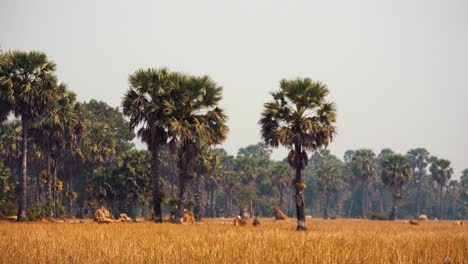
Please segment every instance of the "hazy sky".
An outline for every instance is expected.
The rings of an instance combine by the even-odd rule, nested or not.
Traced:
[[[468,0],[312,1],[201,1],[81,1],[34,1],[0,0],[0,45],[2,49],[43,50],[58,64],[58,77],[77,93],[80,100],[99,99],[117,107],[127,86],[127,76],[138,68],[166,66],[173,70],[196,74],[207,74],[224,87],[223,106],[229,115],[230,137],[223,146],[232,154],[236,154],[237,148],[260,141],[258,122],[263,103],[270,98],[269,92],[277,90],[280,78],[309,77],[326,82],[330,90],[330,100],[336,102],[338,110],[338,135],[329,148],[341,158],[345,150],[366,147],[378,152],[386,146],[400,153],[418,147],[426,147],[433,155],[451,160],[458,178],[462,169],[468,166]],[[276,159],[284,158],[286,151],[278,149],[272,156]]]

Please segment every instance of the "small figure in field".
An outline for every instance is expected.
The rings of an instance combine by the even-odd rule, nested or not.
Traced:
[[[253,222],[253,226],[259,226],[260,224],[260,222],[257,217],[254,217]]]
[[[274,207],[273,209],[273,213],[275,220],[287,220],[288,218],[279,207]]]
[[[421,224],[417,221],[415,220],[411,220],[408,222],[412,225],[419,225]]]
[[[245,226],[247,223],[247,221],[240,216],[238,216],[234,219],[233,224],[234,222],[234,226]]]

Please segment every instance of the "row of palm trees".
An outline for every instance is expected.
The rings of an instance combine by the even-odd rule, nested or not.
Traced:
[[[208,169],[200,161],[208,147],[222,143],[228,136],[227,116],[224,110],[219,107],[223,88],[207,76],[194,76],[162,69],[140,69],[129,76],[130,85],[123,98],[122,105],[124,115],[129,118],[131,130],[138,129],[138,134],[147,145],[150,152],[153,182],[153,197],[154,221],[162,223],[162,213],[161,206],[162,198],[159,156],[162,148],[167,148],[176,153],[179,183],[178,208],[175,218],[180,220],[184,213],[184,206],[187,195],[187,185]],[[28,142],[31,132],[47,157],[49,174],[48,181],[56,180],[56,169],[59,163],[67,159],[66,155],[83,155],[78,146],[83,143],[83,125],[75,95],[63,84],[59,84],[54,73],[56,65],[43,53],[35,52],[10,51],[0,54],[0,121],[5,121],[11,114],[21,118],[22,130],[21,170],[18,220],[25,219]],[[275,148],[281,145],[289,149],[287,160],[294,170],[295,202],[297,218],[297,230],[307,230],[306,220],[304,211],[305,205],[304,192],[307,187],[302,175],[308,161],[307,152],[313,152],[331,143],[336,132],[336,106],[327,99],[329,92],[326,84],[307,78],[299,78],[290,80],[280,80],[280,90],[271,93],[272,100],[266,103],[259,122],[262,138],[267,145]],[[411,177],[412,172],[405,157],[393,154],[383,163],[385,179],[395,188],[395,205],[397,203],[402,185]],[[356,173],[367,174],[371,168],[365,163],[366,152],[353,157],[364,159]],[[48,201],[54,201],[54,190],[47,190]],[[397,215],[397,205],[392,214]],[[369,184],[363,179],[363,187]],[[362,179],[368,178],[365,174]]]

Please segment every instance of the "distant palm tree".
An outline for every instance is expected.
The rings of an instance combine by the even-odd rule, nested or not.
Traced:
[[[442,205],[443,197],[443,190],[444,186],[446,186],[453,173],[453,170],[450,165],[450,161],[442,159],[438,159],[434,157],[432,157],[432,163],[430,167],[430,171],[432,175],[433,180],[437,182],[439,186],[439,219],[442,219],[442,213],[443,203]]]
[[[210,146],[220,144],[226,139],[228,132],[228,128],[226,125],[227,117],[223,110],[218,105],[222,97],[222,87],[217,84],[207,76],[198,77],[179,74],[175,79],[170,98],[164,105],[164,113],[169,117],[168,130],[169,134],[173,136],[174,140],[178,143],[178,148],[177,152],[179,173],[179,190],[177,219],[182,219],[184,212],[184,204],[186,199],[187,189],[187,185],[193,177],[192,172],[195,160],[199,156],[201,151],[200,146],[202,142],[206,146]]]
[[[424,148],[418,148],[407,151],[407,155],[410,165],[412,168],[414,173],[413,178],[411,182],[417,186],[416,203],[417,208],[416,210],[416,214],[419,215],[421,214],[422,192],[422,188],[424,184],[427,175],[426,171],[429,163],[429,159],[430,153]]]
[[[55,64],[47,58],[46,54],[34,51],[30,52],[13,51],[0,56],[0,104],[2,112],[0,118],[4,119],[7,114],[12,113],[16,116],[20,116],[22,123],[22,156],[18,213],[18,221],[22,221],[26,217],[27,191],[27,182],[28,132],[33,121],[43,114],[54,109],[56,101],[57,82],[54,74],[55,68]]]
[[[298,225],[297,231],[307,230],[304,208],[305,208],[304,190],[306,186],[301,174],[302,170],[306,167],[308,159],[306,151],[313,151],[322,146],[327,146],[332,140],[336,129],[334,125],[336,112],[334,104],[325,100],[329,92],[328,88],[325,84],[306,78],[302,79],[289,80],[280,80],[280,90],[271,94],[273,98],[273,100],[264,104],[264,110],[261,118],[259,122],[261,126],[261,134],[265,143],[273,147],[277,147],[281,144],[290,150],[288,157],[289,164],[296,170],[295,181],[296,192],[295,199]]]
[[[399,202],[402,196],[402,187],[407,183],[408,183],[413,174],[413,172],[406,157],[398,154],[390,154],[383,159],[382,166],[382,182],[386,185],[393,189],[393,205],[391,214],[390,219],[395,220],[397,219],[399,208]]]
[[[172,89],[174,74],[170,73],[167,69],[163,68],[159,70],[153,69],[141,69],[137,71],[129,77],[130,88],[127,91],[122,102],[123,114],[130,118],[130,127],[132,130],[141,125],[138,134],[147,145],[152,157],[152,176],[154,181],[153,194],[153,207],[155,215],[154,221],[162,223],[162,212],[161,205],[163,193],[160,184],[160,160],[159,156],[161,147],[167,144],[169,139],[168,128],[171,118],[168,114],[165,105],[171,102],[170,98]]]
[[[361,149],[354,152],[352,160],[352,171],[354,176],[361,182],[362,190],[362,217],[367,219],[368,215],[368,203],[369,205],[368,196],[368,189],[369,185],[374,178],[377,173],[375,155],[372,150],[366,149]]]
[[[34,140],[42,151],[47,154],[49,161],[51,158],[54,162],[53,174],[51,171],[50,166],[48,166],[47,191],[47,201],[53,205],[49,214],[51,216],[57,216],[58,201],[57,198],[57,180],[58,167],[62,164],[66,157],[81,155],[80,146],[84,136],[84,124],[79,112],[79,106],[76,101],[76,94],[70,91],[65,84],[61,83],[58,87],[57,96],[57,104],[54,112],[48,112],[41,118],[36,120],[32,126],[32,134]],[[72,190],[72,180],[70,172],[67,176],[68,186]],[[68,212],[71,217],[71,195],[68,195]],[[53,187],[52,180],[53,175]]]

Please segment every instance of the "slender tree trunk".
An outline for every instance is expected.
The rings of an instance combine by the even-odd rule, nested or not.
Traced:
[[[380,208],[380,214],[384,214],[384,194],[383,190],[380,190],[380,202],[379,200]]]
[[[443,202],[442,203],[443,195],[443,186],[444,185],[440,184],[440,188],[439,201],[439,217],[440,221],[442,218],[442,214]]]
[[[365,182],[363,182],[362,185],[362,192],[361,196],[362,196],[361,206],[361,210],[362,218],[366,219],[367,218],[366,215],[366,199],[365,195],[366,191]]]
[[[396,189],[393,195],[393,204],[392,211],[390,217],[391,220],[396,220],[398,216],[399,206],[399,202],[401,198],[401,193],[400,195],[401,190],[400,189]]]
[[[212,194],[211,199],[212,199],[211,203],[212,209],[211,207],[212,217],[216,217],[216,197],[215,195],[216,191],[214,190],[212,190]]]
[[[159,158],[159,146],[153,146],[152,151],[152,162],[153,186],[153,202],[154,216],[153,220],[158,223],[162,223],[163,222],[162,218],[162,214],[161,201],[162,201],[160,187],[160,178],[159,169],[160,165]]]
[[[53,217],[52,197],[52,188],[51,184],[52,184],[51,178],[52,180],[51,161],[51,155],[49,151],[48,150],[47,157],[47,172],[48,174],[46,186],[46,198],[48,207],[48,215],[49,217]]]
[[[73,190],[72,179],[71,172],[68,176],[68,188],[67,207],[68,217],[73,217]]]
[[[21,171],[19,197],[18,211],[17,220],[22,222],[26,217],[27,195],[27,159],[28,145],[27,147],[29,125],[27,120],[22,116],[22,156]]]
[[[280,186],[280,191],[279,189],[280,193],[279,202],[279,206],[283,211],[283,191],[284,187]]]
[[[295,184],[296,182],[295,191],[295,199],[297,219],[297,231],[303,231],[307,230],[307,225],[305,215],[305,208],[304,189],[299,188],[298,184],[303,182],[301,173],[302,153],[301,149],[297,145],[295,149],[296,153],[296,175]]]
[[[58,217],[58,192],[59,194],[58,185],[58,159],[57,156],[54,160],[53,179],[54,184],[53,193],[53,200],[54,216],[57,217]]]
[[[40,202],[41,190],[41,184],[40,177],[40,173],[36,173],[36,187],[35,198],[35,202],[38,203]]]
[[[324,213],[323,217],[326,219],[328,218],[328,211],[329,205],[330,193],[328,192],[325,193],[325,198]]]
[[[177,223],[182,223],[182,219],[184,215],[185,208],[184,204],[186,200],[187,192],[186,187],[188,179],[187,170],[187,168],[181,168],[179,174],[179,191],[178,204],[178,208],[176,216]]]
[[[417,198],[416,204],[417,206],[417,215],[418,217],[421,213],[421,183],[422,182],[418,183],[417,195],[416,199]]]
[[[197,221],[201,221],[202,219],[202,213],[201,194],[200,190],[201,180],[201,176],[199,175],[198,174],[195,180],[195,192],[194,197],[195,201],[194,216]]]

